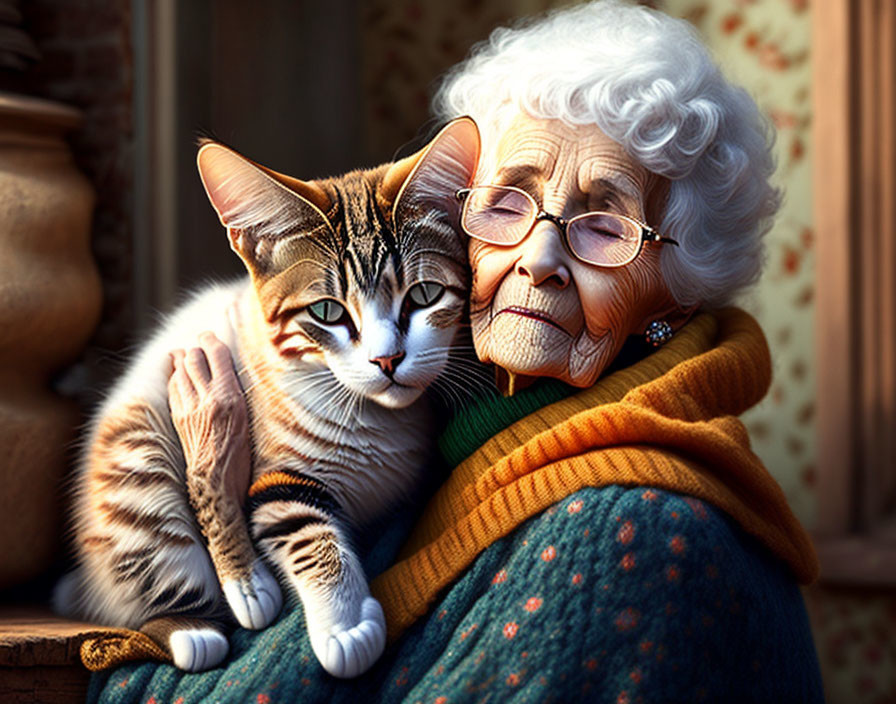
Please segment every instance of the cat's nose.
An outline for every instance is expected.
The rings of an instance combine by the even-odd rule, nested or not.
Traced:
[[[369,360],[373,364],[377,364],[387,376],[391,378],[394,373],[395,369],[405,356],[405,352],[392,355],[386,355],[375,357]]]

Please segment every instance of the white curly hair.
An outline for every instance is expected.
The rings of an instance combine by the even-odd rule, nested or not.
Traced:
[[[535,118],[558,119],[573,125],[596,125],[648,170],[670,179],[670,189],[661,223],[652,223],[663,235],[678,240],[680,247],[663,247],[661,266],[667,285],[680,306],[718,307],[730,303],[736,294],[759,279],[764,259],[763,239],[780,204],[781,193],[768,182],[775,166],[771,150],[775,134],[750,95],[724,78],[691,24],[654,10],[616,0],[597,0],[508,28],[495,29],[488,40],[474,47],[469,57],[449,71],[434,98],[434,111],[444,119],[468,114],[481,126],[485,164],[501,133],[521,110]]]

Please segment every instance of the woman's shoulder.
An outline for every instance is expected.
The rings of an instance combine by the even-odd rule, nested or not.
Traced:
[[[513,610],[520,604],[537,605],[546,620],[555,607],[552,635],[589,650],[587,661],[625,670],[615,681],[621,691],[658,695],[657,684],[668,677],[667,694],[689,700],[724,695],[733,686],[748,688],[750,701],[821,701],[820,676],[812,636],[801,593],[788,567],[720,510],[705,501],[651,487],[614,486],[578,490],[525,525],[510,540],[496,577],[506,592],[500,601]],[[643,680],[651,673],[652,685]]]
[[[690,591],[715,592],[718,585],[735,582],[745,588],[799,592],[789,568],[720,509],[703,500],[658,488],[612,486],[582,488],[546,510],[526,527],[530,539],[549,542],[558,554],[561,550],[599,564],[604,579],[634,587],[639,584],[657,594],[675,594],[676,585],[687,585]]]
[[[821,684],[813,643],[799,589],[787,569],[719,510],[693,498],[648,487],[609,487],[580,489],[523,524],[483,552],[426,616],[403,638],[395,658],[408,664],[420,656],[422,643],[432,655],[417,677],[411,701],[461,698],[471,691],[489,691],[511,698],[518,691],[539,700],[549,693],[592,702],[645,701],[822,701]]]

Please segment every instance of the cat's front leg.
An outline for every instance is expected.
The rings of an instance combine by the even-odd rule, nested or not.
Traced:
[[[229,350],[211,334],[200,337],[202,348],[173,352],[174,371],[169,382],[169,399],[173,421],[184,449],[188,494],[227,602],[235,618],[244,628],[261,629],[272,622],[282,607],[282,596],[275,578],[257,557],[249,536],[243,510],[251,468],[246,404],[232,365]]]
[[[344,678],[354,677],[368,670],[384,651],[386,638],[385,620],[380,604],[372,597],[362,568],[337,520],[338,507],[325,486],[314,478],[296,471],[281,470],[266,473],[250,488],[250,508],[254,539],[294,588],[302,602],[312,648],[324,669],[334,676]]]

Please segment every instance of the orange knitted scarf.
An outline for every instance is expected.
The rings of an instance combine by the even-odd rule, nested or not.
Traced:
[[[579,489],[613,484],[659,487],[705,500],[724,511],[789,565],[798,581],[810,584],[818,575],[818,563],[811,541],[790,510],[781,489],[750,448],[748,434],[736,416],[760,400],[770,384],[769,351],[759,326],[749,315],[735,308],[701,315],[688,324],[667,345],[644,360],[600,380],[595,386],[537,411],[494,436],[457,467],[432,500],[411,535],[398,562],[372,582],[372,592],[384,606],[390,637],[394,639],[426,611],[443,589],[460,576],[480,552],[530,518]]]

